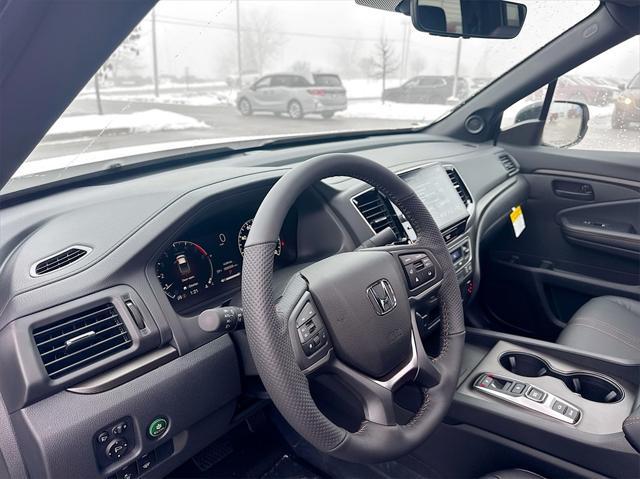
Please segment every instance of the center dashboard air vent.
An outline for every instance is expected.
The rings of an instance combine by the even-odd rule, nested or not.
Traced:
[[[498,158],[505,170],[506,170],[509,177],[515,175],[518,171],[518,166],[515,161],[510,155],[506,154],[501,154]]]
[[[471,195],[462,181],[457,171],[452,167],[448,167],[446,170],[451,182],[459,195],[465,206],[469,206],[472,202]]]
[[[371,227],[375,233],[379,233],[387,227],[391,228],[399,239],[405,236],[401,229],[400,223],[389,200],[376,189],[371,189],[354,197],[352,201],[355,206],[363,217]]]
[[[49,324],[34,329],[32,334],[39,354],[50,378],[54,379],[91,364],[128,348],[132,345],[132,340],[115,306],[109,302],[102,305]]]
[[[91,251],[90,248],[83,246],[72,246],[62,251],[43,259],[32,265],[30,273],[33,277],[44,275],[65,267],[79,260]]]

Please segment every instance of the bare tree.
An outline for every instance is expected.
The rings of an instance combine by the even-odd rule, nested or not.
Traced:
[[[115,79],[118,75],[118,71],[122,68],[129,70],[138,70],[143,66],[138,62],[140,53],[139,42],[141,38],[141,27],[137,26],[125,39],[117,49],[112,54],[98,71],[99,79]]]
[[[140,51],[138,44],[141,37],[141,29],[138,25],[113,53],[96,73],[94,76],[94,86],[98,112],[101,116],[103,112],[102,102],[100,94],[100,83],[108,79],[113,79],[117,77],[118,67],[125,63],[129,63],[139,56]]]
[[[278,32],[278,26],[273,14],[273,10],[253,10],[250,16],[243,20],[242,45],[243,70],[251,69],[263,74],[266,67],[272,58],[276,56],[279,50],[286,41],[282,34]]]
[[[382,80],[382,100],[384,104],[384,92],[386,89],[386,82],[388,76],[398,70],[400,63],[398,59],[397,54],[391,42],[383,31],[374,47],[374,53],[372,57],[363,63],[370,69],[371,75],[378,79]]]

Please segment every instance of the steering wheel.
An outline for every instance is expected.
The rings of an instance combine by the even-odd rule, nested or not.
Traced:
[[[384,166],[356,155],[330,154],[310,159],[286,173],[267,194],[256,215],[245,246],[242,286],[242,297],[247,337],[255,364],[266,389],[278,410],[299,434],[321,451],[351,462],[383,462],[405,455],[422,443],[442,420],[451,403],[456,387],[464,343],[464,323],[461,297],[452,261],[440,231],[424,204],[407,184]],[[274,251],[284,219],[298,196],[307,188],[325,177],[348,176],[367,182],[387,196],[406,217],[415,231],[417,238],[413,244],[378,247],[337,254],[312,264],[293,276],[279,298],[274,298],[273,279]],[[311,396],[307,376],[325,371],[338,375],[363,403],[364,420],[357,432],[350,432],[332,422],[319,410]],[[415,318],[415,304],[434,293],[439,297],[442,316],[441,352],[438,357],[431,359],[423,348]],[[422,387],[423,401],[416,415],[407,424],[399,425],[394,410],[393,392],[409,381]],[[419,286],[409,285],[405,272],[416,261],[428,272]]]

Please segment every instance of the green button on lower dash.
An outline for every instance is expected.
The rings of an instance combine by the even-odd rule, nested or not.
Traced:
[[[168,426],[168,420],[163,417],[158,417],[153,420],[149,425],[147,430],[148,434],[151,438],[157,438],[163,435],[166,430],[167,430]]]

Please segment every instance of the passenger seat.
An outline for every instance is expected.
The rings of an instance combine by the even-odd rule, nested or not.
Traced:
[[[640,301],[614,296],[605,296],[595,298],[589,301],[576,312],[558,338],[557,343],[591,352],[634,361],[640,364]]]

